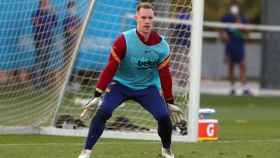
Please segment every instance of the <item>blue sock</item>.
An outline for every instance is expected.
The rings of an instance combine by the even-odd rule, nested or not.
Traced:
[[[111,117],[111,114],[108,114],[100,110],[98,110],[94,118],[92,119],[88,134],[85,146],[85,149],[90,150],[91,150],[96,143],[99,138],[102,134],[103,133],[106,121]]]
[[[158,133],[161,139],[162,145],[165,149],[170,149],[171,145],[171,141],[172,129],[172,125],[171,121],[169,117],[165,117],[159,120],[158,121]]]

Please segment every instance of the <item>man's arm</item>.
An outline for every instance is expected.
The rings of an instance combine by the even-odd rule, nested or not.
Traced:
[[[39,15],[37,14],[40,14],[39,10],[35,11],[34,11],[32,15],[32,25],[36,27],[39,25],[39,21],[38,17]]]
[[[56,11],[51,11],[52,20],[51,18],[52,23],[52,27],[56,27],[58,24],[58,18],[55,12]]]
[[[96,89],[93,97],[88,102],[84,107],[84,109],[80,116],[81,119],[83,120],[87,120],[92,117],[93,113],[98,109],[98,107],[101,103],[101,96],[104,91],[109,83],[110,83],[117,70],[117,68],[120,62],[123,57],[126,50],[126,46],[124,37],[122,36],[120,36],[115,42],[111,50],[111,55],[110,53],[109,61],[107,65],[103,71],[100,75],[96,85]]]
[[[219,36],[222,42],[227,43],[229,40],[228,34],[226,29],[223,28],[219,30]],[[224,23],[228,23],[229,21],[229,16],[227,15],[223,15],[225,16],[221,17],[220,22]]]
[[[219,33],[220,39],[223,40],[221,41],[225,43],[229,41],[229,38],[227,33],[225,29],[221,29]]]
[[[114,57],[111,52],[110,58],[109,56],[109,61],[107,65],[100,75],[98,81],[96,85],[96,90],[101,93],[103,92],[111,81],[117,70],[118,64],[119,64],[117,60],[116,61]],[[113,53],[114,49],[112,49],[112,51]]]
[[[118,66],[125,54],[126,50],[126,44],[124,36],[123,35],[119,37],[118,37],[116,41],[114,43],[112,47],[111,52],[109,59],[109,61],[107,65],[100,75],[96,85],[96,90],[100,91],[98,92],[103,92],[111,81],[117,70]]]
[[[166,102],[169,102],[173,104],[173,100],[172,87],[172,79],[169,66],[170,58],[171,57],[167,57],[159,66],[159,73],[161,84],[161,86],[164,98],[165,98]]]
[[[70,28],[71,33],[76,34],[74,35],[78,35],[80,32],[82,28],[82,20],[77,16],[72,16],[74,17],[74,21]]]
[[[240,30],[243,34],[243,38],[244,38],[246,42],[246,39],[250,38],[249,37],[249,31],[250,30],[241,28]],[[241,24],[248,24],[249,22],[249,21],[245,16],[241,15],[240,14],[240,18]]]
[[[168,103],[168,107],[170,111],[170,118],[174,126],[179,128],[180,129],[180,133],[184,135],[187,134],[187,122],[184,117],[184,113],[179,106],[175,105],[174,104],[174,99],[172,93],[172,79],[171,74],[169,68],[169,57],[163,61],[160,65],[159,68],[159,72],[163,94],[166,102]]]

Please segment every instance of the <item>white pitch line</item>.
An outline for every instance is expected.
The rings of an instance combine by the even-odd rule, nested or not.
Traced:
[[[262,139],[257,140],[258,139],[254,140],[218,140],[217,143],[247,143],[245,142],[252,143],[280,143],[280,139],[266,139],[260,140]]]
[[[213,142],[214,141],[210,141],[200,142],[203,143],[223,143],[227,144],[238,143],[247,143],[245,142],[252,143],[280,143],[280,139],[265,139],[263,140],[220,140]],[[17,144],[13,143],[11,144],[0,144],[0,146],[23,146],[21,147],[28,146],[66,146],[64,145],[73,146],[79,146],[85,144],[83,143],[32,143],[19,143]],[[143,141],[139,141],[141,142],[132,142],[132,144],[157,144],[160,142],[154,141],[149,142]],[[119,143],[105,142],[101,142],[97,144],[104,145],[110,145],[121,144]],[[184,143],[180,143],[178,144],[182,144]]]
[[[63,145],[75,146],[82,145],[82,143],[29,143],[23,144],[25,143],[20,143],[16,144],[14,143],[12,144],[0,144],[0,146],[52,146],[61,145],[65,146]]]
[[[84,143],[19,143],[17,144],[14,143],[10,144],[0,144],[0,146],[53,146],[60,145],[77,146],[84,145]],[[133,144],[156,144],[160,142],[145,142],[139,141],[141,142],[133,142]],[[101,142],[97,144],[106,145],[112,145],[121,144],[119,143],[105,142]]]

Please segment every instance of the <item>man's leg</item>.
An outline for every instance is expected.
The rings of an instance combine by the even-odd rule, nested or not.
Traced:
[[[112,115],[107,112],[105,112],[100,109],[99,109],[94,117],[91,122],[87,138],[85,146],[85,150],[92,150],[93,147],[96,143],[99,138],[102,134],[103,133],[106,121],[111,117],[111,116]]]
[[[245,85],[246,83],[246,66],[244,61],[245,60],[241,61],[239,65],[240,71],[240,81],[242,85]]]
[[[240,81],[242,85],[243,93],[243,95],[252,95],[252,93],[251,93],[247,84],[246,69],[246,65],[245,60],[242,60],[240,63],[239,67],[240,71]]]
[[[84,150],[79,157],[80,158],[88,158],[94,146],[102,134],[103,133],[106,122],[111,116],[115,108],[117,108],[125,99],[126,101],[126,96],[123,95],[121,87],[115,84],[111,84],[108,91],[105,95],[103,99],[103,102],[100,108],[92,120],[90,126],[88,134],[85,145]]]
[[[234,75],[235,71],[234,72],[235,68],[235,64],[234,62],[230,60],[228,64],[228,75],[230,83],[231,90],[230,93],[231,95],[235,95],[236,94],[235,85],[235,73]]]
[[[163,149],[170,153],[171,158],[174,156],[171,152],[171,146],[172,128],[172,124],[169,116],[170,116],[169,110],[163,98],[160,94],[156,87],[151,86],[144,92],[144,95],[138,97],[134,100],[136,101],[142,105],[146,110],[150,112],[157,121],[158,123],[158,133],[161,139]]]
[[[172,129],[172,125],[169,115],[168,117],[164,117],[156,121],[158,121],[158,133],[161,139],[162,144],[163,148],[168,149],[172,148],[171,147],[171,141]]]
[[[51,70],[50,66],[51,62],[51,56],[53,49],[52,37],[50,37],[45,41],[43,50],[41,51],[43,51],[43,55],[42,57],[43,59],[41,67],[42,71],[41,76],[42,74],[42,81],[43,87],[47,87],[49,86],[51,81],[50,82],[50,78],[54,77],[52,75],[56,76],[55,75],[56,71]]]
[[[34,87],[38,88],[40,87],[39,83],[40,71],[39,73],[40,69],[40,62],[42,57],[41,56],[42,52],[41,54],[42,41],[41,43],[38,39],[36,42],[36,40],[34,41],[35,45],[35,62],[32,68],[32,76],[31,74],[32,79],[32,83],[34,86]]]

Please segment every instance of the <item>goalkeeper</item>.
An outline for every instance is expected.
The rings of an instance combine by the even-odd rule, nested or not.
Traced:
[[[112,47],[111,52],[107,66],[100,75],[96,86],[96,90],[93,98],[86,106],[80,118],[85,119],[92,113],[92,108],[96,107],[99,104],[101,95],[104,91],[104,96],[99,108],[91,122],[86,142],[84,148],[79,157],[80,158],[89,158],[94,146],[103,132],[106,121],[110,118],[114,110],[124,101],[131,99],[139,103],[145,109],[153,115],[158,124],[158,133],[161,139],[162,145],[162,149],[161,154],[163,158],[174,158],[174,155],[171,150],[171,146],[172,124],[170,114],[172,115],[172,110],[168,108],[168,104],[173,104],[172,85],[172,80],[169,69],[169,44],[157,33],[152,31],[154,15],[153,9],[151,4],[146,2],[147,3],[140,3],[137,7],[135,18],[137,25],[136,29],[132,29],[122,33],[115,41]],[[178,117],[174,117],[176,121],[180,121],[182,118],[182,113],[176,108],[174,115],[181,115]],[[160,94],[160,89],[162,89],[164,98]]]

